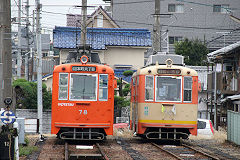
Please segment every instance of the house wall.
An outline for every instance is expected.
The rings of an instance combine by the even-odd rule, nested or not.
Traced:
[[[45,83],[47,87],[47,90],[50,91],[52,90],[52,77],[49,77],[51,78],[47,78],[46,80],[43,80],[43,83]]]
[[[130,69],[137,69],[144,66],[144,53],[146,50],[146,48],[136,47],[107,47],[107,49],[106,50],[102,50],[94,51],[92,52],[97,52],[101,61],[101,63],[105,63],[109,65],[110,67],[114,68],[115,63],[116,64],[127,65],[131,65],[134,67]],[[61,49],[60,52],[60,65],[61,63],[66,61],[67,56],[69,52],[69,50],[65,49]]]
[[[168,30],[169,36],[177,36],[186,37],[190,39],[198,38],[199,39],[208,41],[222,35],[222,34],[218,32],[223,32],[228,31],[222,29],[235,29],[240,26],[230,18],[229,14],[213,12],[213,5],[222,4],[229,4],[229,8],[233,8],[232,13],[235,17],[240,17],[240,10],[236,10],[236,8],[240,8],[239,0],[219,0],[215,1],[211,0],[191,0],[192,3],[186,1],[166,0],[164,1],[160,1],[160,8],[161,14],[172,13],[168,11],[168,4],[184,4],[184,13],[173,13],[174,16],[161,16],[160,21],[162,28],[162,32]],[[148,24],[154,24],[154,16],[151,14],[154,14],[155,1],[150,1],[138,3],[131,3],[137,0],[112,0],[113,6],[113,19],[118,23],[121,28],[146,28],[152,31],[154,26]],[[170,52],[173,51],[173,45],[170,45]],[[164,41],[162,41],[162,46],[165,47]],[[116,3],[124,3],[120,5]]]
[[[144,53],[146,50],[146,48],[141,48],[125,47],[108,47],[106,51],[105,49],[104,60],[104,62],[108,64],[110,67],[114,68],[115,63],[116,64],[126,65],[130,65],[134,66],[130,69],[137,69],[144,66]]]
[[[72,51],[68,49],[61,49],[59,55],[59,61],[60,63],[58,64],[61,64],[65,62],[69,53],[69,51]]]
[[[103,15],[103,27],[100,28],[115,28]],[[94,19],[93,23],[91,22],[89,23],[87,27],[99,28],[101,27],[97,26],[98,17],[96,16]]]

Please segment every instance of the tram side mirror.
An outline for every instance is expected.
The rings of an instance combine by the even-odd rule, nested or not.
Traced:
[[[117,88],[117,81],[118,80],[114,79],[114,88]]]

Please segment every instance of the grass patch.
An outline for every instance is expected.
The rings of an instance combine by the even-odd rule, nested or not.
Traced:
[[[116,129],[116,127],[113,131],[113,135],[119,137],[128,138],[132,139],[130,138],[133,138],[133,131],[128,129],[129,128],[124,128]]]
[[[220,126],[218,131],[216,130],[214,130],[214,134],[213,136],[207,135],[201,135],[195,136],[191,135],[190,134],[189,139],[194,140],[200,140],[207,139],[216,141],[218,143],[224,143],[227,139],[227,133],[225,129],[221,127]]]
[[[36,151],[38,151],[38,147],[36,146],[26,146],[20,145],[19,148],[19,156],[27,156]]]
[[[227,139],[227,131],[223,128],[219,127],[219,129],[217,132],[215,129],[213,139],[217,141],[219,143],[224,143]]]
[[[32,143],[29,143],[29,139],[27,138],[25,138],[26,145],[19,145],[19,156],[27,156],[34,152],[38,151],[38,147],[33,145]]]

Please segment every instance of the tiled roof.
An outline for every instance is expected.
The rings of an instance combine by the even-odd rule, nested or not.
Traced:
[[[150,31],[146,29],[132,29],[126,28],[128,29],[120,28],[87,28],[87,44],[91,44],[93,50],[101,50],[106,48],[106,46],[132,46],[149,47],[152,45]],[[80,44],[81,34],[81,29],[80,28],[70,27],[55,27],[54,31],[53,32],[53,43],[55,48],[76,48],[76,34],[77,36],[77,44]]]

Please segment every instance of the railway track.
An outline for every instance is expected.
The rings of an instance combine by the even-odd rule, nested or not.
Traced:
[[[65,158],[65,160],[87,159],[102,160],[109,160],[109,159],[106,154],[103,150],[99,143],[95,143],[94,145],[90,146],[71,145],[67,142],[65,142],[64,152]]]
[[[177,159],[181,160],[190,159],[204,159],[215,160],[219,160],[219,158],[206,153],[196,149],[190,146],[185,144],[181,144],[180,146],[170,145],[159,145],[155,143],[150,143],[154,146],[165,152],[174,157]]]

